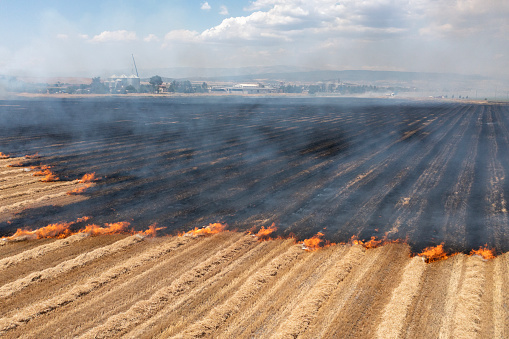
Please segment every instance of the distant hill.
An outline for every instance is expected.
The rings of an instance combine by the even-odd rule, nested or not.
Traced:
[[[312,82],[329,81],[334,82],[338,81],[344,82],[385,85],[430,87],[439,86],[448,86],[459,83],[465,86],[475,87],[480,82],[490,81],[490,78],[479,75],[467,75],[447,73],[408,72],[394,71],[348,70],[320,70],[287,66],[273,66],[267,67],[221,68],[197,68],[183,67],[147,70],[143,72],[142,79],[155,75],[160,75],[166,82],[175,79],[180,80],[203,81],[207,82],[222,81],[245,82]]]

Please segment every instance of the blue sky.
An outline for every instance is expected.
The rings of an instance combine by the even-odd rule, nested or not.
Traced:
[[[509,2],[502,0],[302,0],[225,0],[195,1],[191,0],[97,1],[28,0],[24,1],[0,0],[0,74],[44,76],[49,75],[84,75],[93,76],[130,68],[131,52],[135,55],[139,64],[145,69],[176,67],[232,67],[286,65],[324,69],[355,69],[449,72],[509,76],[509,68],[506,61],[509,55]]]

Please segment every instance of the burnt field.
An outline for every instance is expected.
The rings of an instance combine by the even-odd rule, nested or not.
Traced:
[[[58,221],[69,221],[81,216],[91,216],[96,224],[127,221],[140,230],[156,222],[170,233],[216,222],[226,222],[231,229],[245,230],[255,227],[277,225],[279,235],[295,234],[300,239],[308,238],[320,231],[331,241],[342,242],[354,236],[365,239],[387,235],[388,239],[406,239],[414,251],[444,242],[449,251],[468,251],[486,244],[501,253],[509,250],[509,227],[506,202],[509,188],[505,173],[509,168],[509,105],[489,104],[338,99],[241,98],[101,99],[0,101],[0,151],[15,156],[37,153],[42,157],[29,160],[29,165],[49,165],[62,180],[74,180],[92,171],[101,179],[85,193],[88,198],[68,205],[27,209],[0,224],[0,236],[12,234],[16,228],[26,226],[36,228]]]

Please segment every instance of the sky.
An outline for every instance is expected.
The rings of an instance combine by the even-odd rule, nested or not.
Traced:
[[[509,76],[509,0],[276,0],[212,0],[206,1],[184,0],[101,0],[76,1],[48,0],[0,0],[0,75],[37,76],[96,76],[120,70],[131,72],[133,53],[139,69],[146,70],[176,67],[227,68],[282,65],[316,69],[351,70],[382,70],[474,74],[504,77]]]

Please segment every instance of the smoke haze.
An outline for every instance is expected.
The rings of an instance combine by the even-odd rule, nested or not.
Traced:
[[[0,44],[0,75],[37,76],[86,76],[109,75],[119,69],[131,71],[131,52],[137,56],[142,76],[151,76],[146,70],[169,67],[197,67],[201,68],[288,65],[321,69],[356,69],[409,71],[490,75],[494,77],[508,76],[507,66],[509,26],[506,20],[509,14],[509,6],[505,1],[458,0],[436,1],[427,0],[411,1],[393,0],[345,1],[319,0],[307,1],[295,0],[287,1],[273,0],[206,2],[191,1],[185,2],[145,2],[108,0],[110,1],[89,1],[85,4],[56,1],[51,2],[27,1],[22,4],[3,1],[0,13],[0,29],[5,33]]]
[[[391,239],[406,239],[417,249],[445,242],[450,249],[466,251],[486,244],[507,251],[508,236],[504,197],[509,194],[509,188],[500,175],[509,165],[503,152],[509,144],[506,105],[431,102],[425,103],[373,99],[207,98],[131,99],[126,98],[11,101],[0,108],[0,150],[18,156],[38,152],[43,158],[30,160],[33,165],[51,165],[57,176],[65,180],[73,180],[92,172],[103,179],[87,191],[89,200],[62,207],[46,207],[27,210],[9,223],[0,224],[1,231],[6,234],[21,226],[40,227],[59,220],[74,220],[76,216],[91,215],[96,223],[127,221],[141,230],[155,222],[173,232],[220,221],[242,230],[276,224],[281,235],[295,234],[305,239],[321,231],[332,241],[346,241],[354,235],[364,239],[387,236]]]

